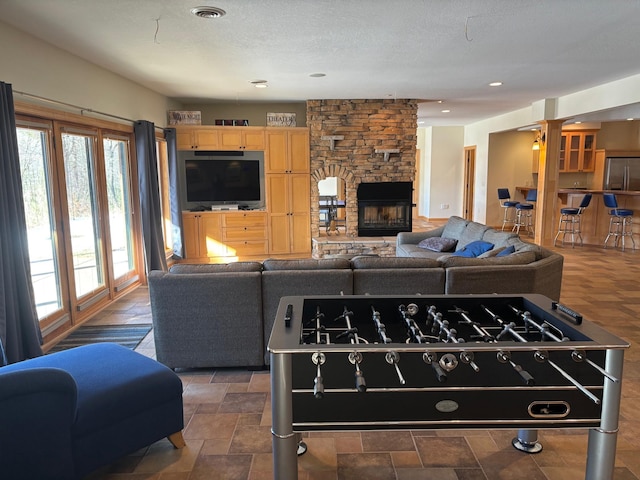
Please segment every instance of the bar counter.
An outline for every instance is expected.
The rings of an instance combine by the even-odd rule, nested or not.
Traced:
[[[589,206],[582,215],[581,228],[581,234],[584,244],[595,245],[603,245],[609,229],[609,209],[604,205],[602,193],[612,193],[616,195],[619,208],[632,209],[635,217],[640,217],[640,191],[603,190],[585,189],[569,189],[558,189],[558,216],[560,208],[569,207],[578,207],[586,193],[591,193],[593,197]],[[636,220],[633,226],[634,238],[637,248],[640,248],[640,220]],[[613,247],[613,241],[609,240],[609,246]],[[627,241],[627,247],[632,246]]]

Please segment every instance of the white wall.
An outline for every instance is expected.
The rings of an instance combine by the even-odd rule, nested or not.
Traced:
[[[180,104],[171,101],[166,97],[38,39],[0,21],[0,81],[12,84],[15,101],[32,102],[34,101],[14,92],[18,91],[133,120],[143,119],[154,122],[158,126],[167,126],[167,110],[180,108]],[[61,108],[53,104],[44,104],[50,107]],[[103,116],[98,118],[109,119]]]
[[[419,199],[418,210],[419,215],[429,218],[447,218],[453,215],[462,215],[464,165],[463,161],[463,151],[464,127],[429,127],[427,128],[418,128],[418,147],[421,151]],[[449,208],[441,208],[444,203]]]

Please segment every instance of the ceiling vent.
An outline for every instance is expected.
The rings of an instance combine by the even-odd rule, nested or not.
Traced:
[[[219,18],[226,15],[226,11],[216,7],[204,6],[199,6],[191,9],[191,13],[199,17],[209,19]]]

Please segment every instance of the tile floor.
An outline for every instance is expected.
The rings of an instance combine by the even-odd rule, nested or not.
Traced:
[[[299,480],[345,480],[358,479],[439,480],[524,479],[571,480],[584,479],[587,442],[587,430],[539,430],[539,438],[545,449],[535,456],[516,451],[511,445],[514,430],[425,430],[420,431],[311,433],[305,440],[310,450],[298,462]],[[91,475],[92,480],[259,480],[273,478],[270,425],[270,387],[268,371],[251,372],[241,369],[221,369],[178,372],[184,384],[184,408],[186,449],[174,450],[167,440],[163,440]],[[619,480],[640,479],[640,357],[636,345],[640,338],[640,279],[638,269],[640,250],[623,252],[587,246],[580,248],[557,248],[565,257],[562,297],[561,301],[632,344],[626,352],[620,424],[614,479]],[[94,318],[92,323],[143,323],[151,321],[147,288],[140,288]],[[151,332],[136,350],[151,357],[155,356]]]

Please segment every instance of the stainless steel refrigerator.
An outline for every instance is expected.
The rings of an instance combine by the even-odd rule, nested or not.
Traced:
[[[608,190],[623,190],[640,191],[640,157],[611,157],[606,159],[605,164],[603,189]]]

